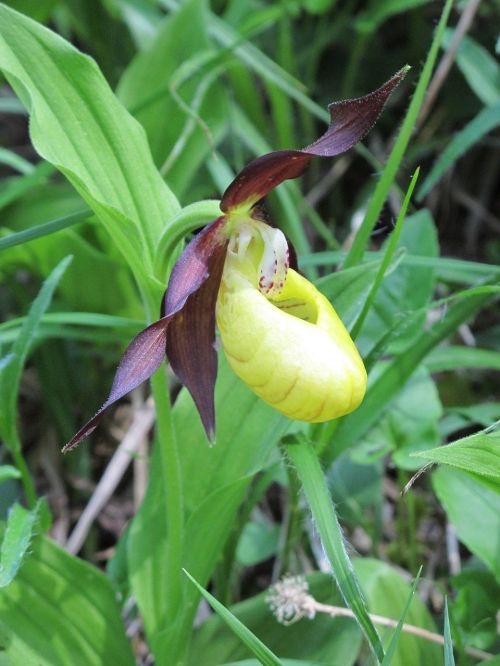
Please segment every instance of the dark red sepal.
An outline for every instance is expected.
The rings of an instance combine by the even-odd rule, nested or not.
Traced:
[[[202,287],[211,273],[211,259],[213,254],[216,262],[221,260],[223,266],[227,244],[227,238],[223,231],[225,217],[220,217],[200,232],[187,246],[174,267],[169,282],[164,304],[165,316],[149,326],[135,337],[126,350],[117,369],[111,391],[106,401],[92,419],[87,422],[63,448],[63,453],[70,451],[93,432],[109,407],[122,397],[145,381],[158,369],[166,355],[167,343],[167,330],[177,318],[182,315],[182,310],[191,297]],[[208,419],[205,407],[199,409],[202,420]],[[216,296],[220,279],[219,275],[215,292]],[[213,313],[215,306],[207,305]],[[192,387],[188,386],[193,394]]]
[[[200,288],[188,298],[181,312],[175,316],[170,326],[166,346],[167,356],[175,373],[191,394],[196,405],[209,441],[215,441],[215,420],[214,393],[217,371],[217,354],[214,347],[215,339],[215,309],[227,248],[227,242],[213,249],[208,268],[208,277]]]
[[[109,407],[122,397],[148,379],[159,367],[165,357],[166,335],[167,329],[172,319],[172,315],[163,318],[149,326],[136,336],[126,350],[117,369],[110,393],[106,401],[93,418],[86,423],[63,448],[61,452],[66,453],[74,448],[85,438],[93,432]]]
[[[311,159],[316,156],[331,157],[346,152],[365,137],[378,118],[389,96],[405,75],[408,68],[403,68],[381,87],[364,97],[332,103],[329,107],[331,122],[326,132],[316,141],[302,150],[288,150],[269,153],[250,162],[236,177],[223,194],[220,209],[226,212],[242,204],[254,205],[284,180],[296,178],[305,171]]]
[[[190,241],[176,263],[171,274],[163,305],[163,313],[167,315],[179,310],[183,307],[188,297],[200,287],[207,277],[210,258],[216,249],[222,246],[227,247],[227,235],[223,232],[226,221],[225,217],[221,216],[207,226]]]

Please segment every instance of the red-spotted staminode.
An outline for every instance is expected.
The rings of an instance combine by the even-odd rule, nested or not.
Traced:
[[[320,422],[341,416],[355,409],[363,399],[366,387],[366,371],[357,350],[347,331],[328,300],[298,272],[294,250],[281,231],[266,222],[259,202],[273,189],[285,180],[303,175],[313,157],[332,157],[347,151],[363,138],[375,123],[389,96],[405,75],[407,68],[403,68],[380,88],[361,98],[336,102],[330,105],[331,122],[325,134],[304,149],[272,152],[252,161],[236,177],[224,193],[220,204],[221,216],[203,229],[187,246],[172,270],[163,304],[164,316],[137,335],[126,350],[118,367],[109,396],[96,415],[83,426],[62,450],[69,451],[94,430],[106,410],[114,403],[148,378],[158,369],[165,357],[170,361],[173,370],[192,395],[209,440],[213,441],[215,436],[214,392],[218,358],[214,348],[216,319],[226,356],[234,371],[261,398],[289,417],[310,422]]]

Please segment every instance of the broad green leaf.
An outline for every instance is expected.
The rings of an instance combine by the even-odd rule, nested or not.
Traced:
[[[470,87],[484,104],[488,106],[500,102],[500,65],[494,56],[472,38],[466,35],[461,40],[456,56],[456,62]],[[446,29],[443,36],[442,43],[443,47],[448,49],[454,36],[454,30]]]
[[[277,553],[281,531],[279,525],[271,523],[254,521],[250,521],[244,527],[238,544],[236,556],[238,561],[245,566],[252,566],[273,556]]]
[[[494,645],[498,635],[496,614],[500,605],[500,584],[493,574],[482,566],[478,560],[475,565],[469,566],[460,573],[452,578],[452,585],[455,592],[453,607],[453,614],[463,637],[464,643],[487,651]]]
[[[421,309],[431,301],[435,283],[434,271],[423,267],[407,265],[403,258],[390,275],[386,276],[378,290],[376,298],[369,311],[360,334],[356,340],[362,352],[370,350],[373,344],[395,321],[403,313]],[[437,257],[438,253],[437,231],[430,212],[424,209],[406,219],[397,244],[400,253],[407,252],[413,256]],[[406,317],[404,329],[390,346],[390,350],[399,354],[421,333],[427,312],[423,311],[420,315],[414,317],[411,321]]]
[[[418,366],[432,349],[456,330],[459,325],[470,318],[483,306],[487,303],[491,296],[487,294],[477,294],[458,301],[448,308],[443,319],[437,322],[428,330],[422,333],[416,341],[402,354],[397,356],[387,364],[380,374],[369,386],[366,397],[361,405],[354,413],[343,418],[340,422],[329,449],[326,453],[326,460],[331,461],[344,450],[356,444],[380,418],[391,402]]]
[[[14,581],[0,592],[0,621],[6,653],[13,666],[28,666],[25,657],[27,652],[36,655],[36,666],[52,666],[66,664],[74,666],[101,666],[105,664],[119,664],[123,666],[133,666],[135,661],[126,637],[115,595],[108,580],[97,568],[70,555],[48,538],[38,537],[33,544],[31,556],[27,558]]]
[[[303,619],[292,626],[285,626],[277,622],[265,600],[267,591],[230,607],[231,612],[272,650],[282,658],[282,662],[324,664],[331,666],[353,666],[361,646],[361,633],[353,619],[342,617],[331,617],[322,613],[317,613],[314,619]],[[228,628],[218,615],[211,615],[196,631],[192,640],[187,662],[188,666],[218,666],[222,664],[239,662],[249,656],[249,652]],[[318,602],[337,606],[342,606],[341,597],[330,575],[321,573],[313,573],[307,577],[310,593]]]
[[[28,18],[0,5],[0,66],[31,113],[30,133],[34,146],[41,155],[63,172],[103,223],[138,276],[147,274],[156,240],[165,223],[178,209],[177,201],[161,179],[153,164],[143,130],[117,101],[93,60],[79,52],[65,40]]]
[[[483,560],[497,577],[500,575],[500,495],[465,473],[447,466],[441,466],[432,475],[433,487],[448,516],[449,521],[453,524],[461,541],[466,545],[469,550]]]
[[[34,529],[38,520],[40,504],[37,504],[33,510],[24,509],[20,504],[15,503],[9,511],[0,549],[0,588],[7,586],[12,582],[19,570],[28,552],[34,533]]]
[[[353,564],[362,586],[371,612],[397,621],[404,611],[411,590],[409,585],[398,572],[385,562],[368,558],[354,558]],[[394,657],[391,662],[391,666],[421,666],[425,665],[442,666],[442,647],[417,636],[408,634],[403,631],[400,635]],[[405,622],[430,631],[436,631],[432,618],[418,595],[414,595],[409,609],[406,615]],[[385,642],[393,634],[394,630],[380,627],[381,633]]]
[[[463,438],[445,446],[415,453],[413,455],[434,463],[448,465],[466,472],[471,475],[480,477],[478,481],[484,480],[490,488],[500,493],[500,431],[488,432],[484,431]]]
[[[217,444],[211,448],[207,447],[206,438],[191,398],[185,389],[181,391],[172,410],[177,441],[181,443],[181,465],[185,518],[184,565],[189,565],[202,583],[207,584],[223,546],[233,528],[234,518],[253,475],[268,464],[273,446],[279,439],[287,426],[287,420],[259,400],[233,373],[220,353],[216,392]],[[156,450],[147,496],[130,529],[127,546],[131,585],[143,616],[150,643],[159,663],[172,653],[172,642],[182,636],[188,640],[195,608],[192,595],[197,594],[189,582],[182,576],[182,589],[186,599],[192,599],[186,604],[184,613],[177,613],[177,624],[167,627],[165,623],[165,592],[173,575],[164,564],[167,541],[167,528],[164,515],[165,494],[161,476],[161,463]]]
[[[17,449],[19,445],[16,426],[17,410],[17,394],[22,371],[36,333],[37,328],[43,315],[50,304],[54,291],[68,266],[72,257],[67,257],[60,262],[47,279],[32,304],[29,313],[11,350],[14,355],[14,360],[0,370],[0,402],[2,406],[0,413],[0,432],[5,440],[5,444],[12,449]]]
[[[413,470],[422,466],[422,461],[412,457],[415,452],[440,443],[438,423],[443,411],[436,387],[432,379],[424,368],[418,368],[396,397],[387,412],[352,452],[352,460],[369,464],[390,452],[394,462],[399,468]]]
[[[497,127],[500,123],[500,101],[492,105],[485,108],[459,132],[455,135],[447,146],[418,190],[417,199],[419,202],[425,197],[444,174],[467,150],[481,139],[485,135]]]
[[[374,302],[385,275],[395,255],[398,243],[405,219],[408,206],[410,202],[413,191],[418,178],[420,169],[417,168],[412,178],[408,189],[400,209],[394,229],[386,246],[381,263],[363,307],[352,329],[351,334],[355,340]]]
[[[248,648],[258,659],[263,666],[282,666],[281,662],[264,643],[257,638],[243,623],[219,602],[208,592],[184,569],[184,572],[202,595],[235,634]]]

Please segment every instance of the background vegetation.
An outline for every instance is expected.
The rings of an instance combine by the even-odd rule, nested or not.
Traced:
[[[1,130],[0,310],[0,509],[4,523],[0,559],[0,664],[74,665],[279,663],[349,665],[499,664],[500,491],[499,418],[500,325],[495,307],[500,273],[499,125],[500,121],[499,4],[492,0],[445,3],[420,0],[283,0],[275,3],[258,0],[12,0],[0,6]],[[217,391],[218,444],[209,449],[191,399],[169,372],[172,410],[162,372],[153,379],[158,425],[147,385],[120,403],[86,444],[64,458],[59,450],[106,397],[119,356],[132,336],[155,317],[168,272],[190,234],[218,215],[217,200],[236,172],[252,158],[269,150],[306,146],[324,130],[329,101],[367,94],[407,63],[413,66],[364,144],[335,160],[315,160],[302,180],[283,184],[267,199],[269,213],[296,244],[301,269],[328,296],[355,338],[370,373],[369,391],[360,409],[337,422],[316,426],[290,422],[256,399],[229,370],[220,352]],[[265,600],[267,588],[285,573],[307,574],[313,598],[334,607],[350,606],[356,619],[322,613],[287,627],[278,623]],[[396,632],[375,620],[386,653],[384,657],[363,600],[371,613],[418,627]],[[224,605],[213,613],[183,568]],[[348,547],[345,553],[334,507]]]

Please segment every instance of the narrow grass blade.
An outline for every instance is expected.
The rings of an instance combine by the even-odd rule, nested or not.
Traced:
[[[292,442],[286,446],[286,451],[294,466],[301,482],[317,529],[321,538],[323,546],[332,567],[332,571],[340,591],[346,603],[353,612],[359,624],[379,662],[383,661],[384,653],[381,641],[368,613],[359,584],[346,550],[341,528],[329,493],[324,475],[316,452],[305,438],[294,437]]]
[[[19,155],[13,151],[5,148],[0,148],[0,164],[8,166],[22,174],[27,174],[33,172],[35,168],[33,164]]]
[[[0,376],[0,403],[2,407],[0,414],[0,430],[7,446],[12,450],[19,447],[16,425],[16,408],[18,388],[23,367],[40,321],[51,301],[55,289],[70,262],[73,257],[66,257],[56,267],[44,283],[33,303],[11,351],[14,355],[14,359],[7,365],[3,367]]]
[[[38,503],[32,511],[24,509],[20,504],[16,503],[11,508],[8,515],[7,522],[3,539],[0,549],[0,588],[7,586],[15,577],[26,555],[32,539],[34,530],[38,517],[40,504]]]
[[[370,235],[381,212],[385,201],[392,186],[397,172],[412,134],[416,119],[424,99],[425,92],[430,80],[439,49],[443,33],[453,4],[453,0],[447,0],[418,83],[400,132],[392,150],[381,178],[378,182],[371,200],[363,222],[354,240],[353,244],[345,262],[345,267],[349,267],[360,263],[369,241]]]
[[[263,666],[282,666],[282,662],[244,625],[227,609],[208,592],[183,568],[185,574],[197,588],[202,595],[211,606],[255,656]]]
[[[399,213],[395,227],[388,244],[378,271],[370,291],[362,309],[351,331],[351,335],[355,340],[359,333],[374,301],[387,269],[389,266],[396,251],[399,238],[406,215],[407,209],[421,169],[417,168],[413,176],[408,189]]]
[[[437,182],[441,179],[444,174],[454,163],[458,159],[472,146],[476,143],[485,135],[500,125],[500,102],[485,108],[459,132],[455,135],[441,155],[436,163],[420,187],[416,199],[421,202]]]
[[[80,223],[84,221],[93,213],[89,210],[69,214],[19,232],[13,233],[0,239],[0,251],[18,245],[23,244],[41,237],[49,235],[61,230]]]
[[[455,663],[453,651],[453,646],[450,627],[448,608],[447,598],[445,596],[444,626],[444,666],[455,666]]]
[[[399,638],[404,625],[404,622],[414,596],[421,574],[422,569],[421,567],[413,583],[407,602],[394,633],[392,637],[381,666],[391,666],[396,650]]]

